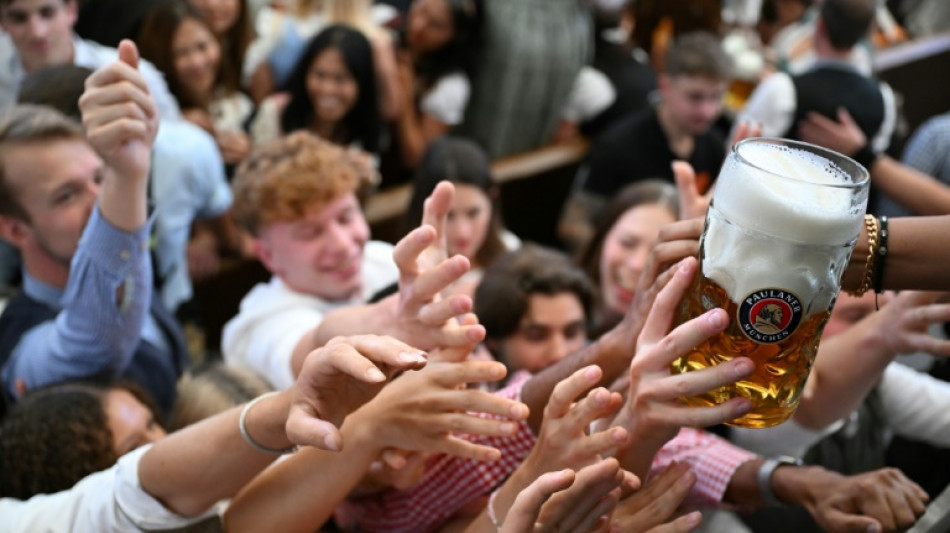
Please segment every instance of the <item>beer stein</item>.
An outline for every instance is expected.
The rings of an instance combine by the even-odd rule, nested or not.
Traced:
[[[727,310],[731,321],[726,330],[701,343],[671,365],[672,374],[702,369],[743,355],[752,359],[757,367],[752,377],[700,396],[681,399],[689,406],[711,406],[738,396],[749,398],[754,408],[746,415],[729,423],[734,426],[760,428],[780,424],[793,415],[817,351],[820,337],[840,287],[840,280],[862,226],[867,203],[869,178],[867,170],[848,157],[814,145],[783,139],[755,138],[736,143],[720,171],[700,242],[700,269],[674,319],[677,325],[717,307]]]

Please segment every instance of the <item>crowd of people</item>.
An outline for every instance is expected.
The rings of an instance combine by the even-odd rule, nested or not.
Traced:
[[[941,3],[862,0],[406,0],[0,0],[0,522],[2,531],[288,531],[469,532],[904,531],[927,513],[950,528],[950,509],[928,504],[950,486],[950,393],[949,291],[950,165],[948,115],[936,115],[912,134],[902,154],[889,149],[900,124],[900,94],[875,77],[873,59],[896,14],[912,38],[950,26]],[[727,426],[753,408],[747,397],[699,408],[679,401],[734,384],[757,370],[747,356],[684,374],[670,373],[673,362],[733,320],[719,308],[677,325],[673,319],[699,272],[699,239],[720,168],[735,142],[758,135],[807,141],[846,154],[870,171],[870,222],[857,238],[798,409],[790,421],[766,430]],[[493,160],[579,139],[590,143],[557,224],[561,247],[542,246],[505,228]],[[221,345],[196,349],[183,327],[203,328],[197,311],[221,304],[195,285],[220,276],[229,260],[259,263],[270,277],[249,290],[220,332]],[[379,191],[406,184],[412,191],[394,243],[372,239],[363,206]],[[714,509],[734,522],[713,524]]]

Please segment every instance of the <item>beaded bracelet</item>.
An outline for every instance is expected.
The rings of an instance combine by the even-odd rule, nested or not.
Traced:
[[[296,451],[297,447],[293,446],[283,449],[277,449],[264,446],[255,441],[250,435],[247,429],[246,422],[246,418],[248,413],[256,404],[265,399],[274,396],[279,392],[273,391],[259,396],[246,404],[241,413],[239,420],[239,426],[240,432],[246,443],[257,450],[262,452],[281,455],[291,453]]]
[[[874,271],[879,240],[879,226],[878,219],[872,215],[868,214],[865,217],[865,224],[868,235],[868,254],[865,267],[865,272],[860,286],[856,289],[852,291],[847,291],[848,294],[857,297],[863,296],[866,292],[872,288],[874,281]]]
[[[880,219],[879,243],[877,248],[878,252],[875,258],[873,289],[875,293],[875,302],[877,308],[877,296],[883,292],[883,280],[886,257],[888,253],[888,238],[889,234],[888,227],[888,217],[883,215]]]

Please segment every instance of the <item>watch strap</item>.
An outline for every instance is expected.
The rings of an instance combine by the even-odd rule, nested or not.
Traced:
[[[778,456],[776,457],[765,458],[757,473],[757,478],[759,490],[761,496],[766,505],[771,506],[780,506],[785,505],[774,494],[771,487],[771,478],[776,468],[789,465],[800,466],[802,463],[801,459],[789,456]]]

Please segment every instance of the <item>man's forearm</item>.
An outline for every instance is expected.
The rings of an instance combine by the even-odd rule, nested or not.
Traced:
[[[950,213],[950,187],[927,175],[886,155],[881,155],[872,164],[870,169],[873,183],[879,190],[916,214],[922,216],[936,216]]]

